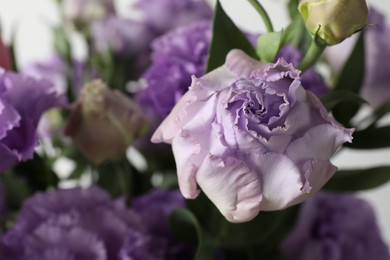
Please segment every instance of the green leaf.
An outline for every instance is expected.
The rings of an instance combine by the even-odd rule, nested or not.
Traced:
[[[15,210],[19,210],[23,203],[31,194],[31,192],[27,186],[24,182],[22,178],[20,178],[14,174],[10,171],[8,171],[3,173],[2,172],[0,180],[2,184],[4,187],[5,192],[5,196],[7,200],[7,205],[10,209]]]
[[[283,36],[283,30],[278,32],[273,32],[264,34],[258,38],[257,45],[257,53],[261,60],[261,61],[266,62],[273,62],[277,54],[282,46]]]
[[[384,184],[390,180],[390,166],[382,166],[373,168],[363,169],[342,170],[337,172],[335,176],[325,185],[324,189],[334,191],[351,191],[366,190],[374,188]]]
[[[231,20],[227,14],[224,11],[219,1],[217,2],[214,15],[213,26],[212,38],[211,43],[209,50],[208,59],[206,68],[205,73],[209,72],[223,65],[225,61],[226,56],[230,50],[235,49],[240,49],[253,58],[258,59],[256,52],[252,45],[246,37],[237,27]]]
[[[377,127],[379,128],[371,127],[360,131],[356,131],[353,135],[353,141],[354,142],[345,144],[345,146],[355,149],[376,149],[390,147],[390,126],[386,126],[382,127]]]
[[[289,0],[288,4],[288,8],[289,14],[291,19],[293,19],[297,16],[300,16],[300,14],[298,10],[298,8],[299,0]]]
[[[39,191],[44,191],[50,188],[57,187],[59,181],[58,177],[50,167],[45,159],[35,153],[33,159],[17,164],[11,171],[17,176],[21,176],[28,185],[32,192]]]
[[[209,239],[205,234],[201,226],[196,217],[192,212],[184,208],[180,208],[173,211],[170,216],[170,225],[173,232],[177,237],[185,241],[190,242],[198,242],[198,246],[195,258],[195,260],[210,260],[214,259],[215,250],[211,244]]]
[[[364,36],[364,32],[362,31],[349,58],[343,68],[342,72],[339,77],[334,89],[339,90],[346,90],[351,91],[355,93],[359,93],[363,83],[365,71],[365,59]],[[333,114],[336,119],[341,123],[347,126],[350,126],[350,120],[354,117],[358,110],[359,110],[360,106],[356,104],[343,104],[338,107],[334,109]]]
[[[326,109],[329,111],[331,111],[336,107],[341,104],[346,102],[355,104],[359,104],[366,103],[366,101],[354,92],[346,90],[333,90],[323,97],[322,96],[321,101]]]
[[[359,93],[361,87],[363,83],[365,70],[365,59],[364,36],[364,32],[362,31],[349,58],[344,66],[335,86],[335,89],[339,90],[343,89],[344,90],[348,90],[357,93]]]
[[[258,38],[257,44],[257,48],[256,50],[258,55],[261,59],[261,61],[266,62],[273,62],[280,49],[287,43],[291,44],[297,47],[301,44],[304,39],[306,31],[301,17],[296,17],[290,24],[287,28],[280,30],[282,31],[268,33],[264,34]]]

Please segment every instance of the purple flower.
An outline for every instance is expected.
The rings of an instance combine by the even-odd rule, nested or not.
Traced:
[[[316,72],[314,68],[310,68],[301,75],[301,79],[302,85],[305,89],[310,91],[320,97],[328,93],[329,87],[325,83],[321,76]],[[294,66],[298,65],[302,58],[302,57],[298,49],[297,49],[291,45],[286,45],[281,49],[276,58],[275,61],[280,58],[283,57],[287,62],[291,62]]]
[[[39,120],[43,112],[50,108],[57,106],[66,106],[66,100],[64,96],[57,93],[53,86],[48,81],[40,80],[36,80],[32,78],[10,72],[0,71],[0,156],[1,160],[0,167],[1,172],[21,161],[32,159],[35,146],[37,145],[36,130]]]
[[[35,194],[24,203],[14,226],[0,238],[0,251],[5,259],[22,260],[28,259],[35,260],[69,259],[80,260],[88,259],[115,260],[143,259],[147,260],[172,259],[183,259],[178,257],[184,252],[188,252],[188,247],[174,240],[168,230],[168,217],[173,209],[184,205],[184,200],[178,196],[177,192],[161,191],[154,191],[134,200],[134,211],[126,208],[124,200],[112,201],[106,192],[96,187],[86,189],[76,188]],[[161,229],[165,233],[158,233]]]
[[[134,55],[140,55],[149,49],[149,45],[152,40],[152,35],[149,28],[143,23],[120,17],[112,15],[91,24],[91,31],[93,38],[93,42],[95,47],[98,52],[103,53],[110,51],[112,51],[117,54]]]
[[[370,26],[365,29],[365,47],[366,71],[363,86],[361,93],[362,97],[368,101],[374,108],[378,108],[386,102],[390,100],[390,93],[389,89],[390,85],[390,78],[389,67],[384,61],[390,60],[390,47],[388,43],[390,39],[390,27],[385,24],[384,16],[372,8],[370,11],[369,22],[379,26]]]
[[[49,59],[45,61],[29,65],[27,67],[23,68],[22,73],[40,80],[40,79],[44,79],[49,81],[53,84],[55,89],[60,93],[66,93],[67,89],[66,68],[66,64],[59,56],[54,56]],[[96,73],[93,69],[89,67],[83,62],[78,60],[74,60],[72,64],[72,70],[70,86],[72,89],[75,95],[77,95],[85,81],[93,79],[97,77]]]
[[[166,117],[177,102],[187,90],[191,83],[191,75],[199,76],[203,75],[204,69],[206,62],[211,36],[211,26],[209,21],[202,21],[189,26],[179,28],[168,33],[155,40],[152,45],[153,51],[152,58],[153,62],[143,76],[146,82],[147,87],[137,94],[137,101],[141,107],[145,108],[150,111],[153,115],[160,117]]]
[[[388,249],[381,236],[379,228],[376,222],[374,211],[368,203],[351,195],[341,194],[319,193],[303,205],[298,217],[296,225],[282,243],[282,250],[289,259],[310,260],[314,259],[321,260],[364,260],[369,259],[382,260],[386,260],[390,259],[390,255]]]
[[[26,201],[13,228],[3,235],[1,242],[1,249],[6,259],[81,259],[118,259],[117,256],[127,234],[133,232],[143,232],[136,216],[126,209],[124,203],[113,203],[108,194],[102,190],[93,187],[85,190],[78,188],[53,191],[45,193],[38,193]]]
[[[212,11],[211,9],[204,0],[138,0],[135,4],[136,8],[143,12],[144,16],[144,23],[150,27],[154,32],[156,36],[183,25],[188,25],[196,21],[204,19],[211,19],[212,15]]]
[[[149,235],[149,240],[143,240],[147,241],[146,246],[153,248],[152,251],[157,258],[137,257],[133,259],[171,259],[169,260],[193,259],[195,251],[195,247],[179,242],[173,237],[169,228],[169,216],[175,208],[185,208],[185,201],[178,190],[170,191],[157,189],[133,200],[132,208],[137,215],[142,219],[142,223],[146,228]],[[134,243],[129,243],[135,238],[128,238],[122,250],[129,252],[134,248]],[[143,252],[149,252],[150,250],[143,250]]]
[[[345,129],[337,124],[328,114],[316,96],[312,93],[303,89],[299,76],[299,71],[282,59],[273,64],[264,64],[250,58],[240,50],[233,50],[228,55],[224,65],[200,78],[193,77],[193,81],[189,90],[176,105],[170,114],[157,129],[152,138],[152,142],[162,142],[171,143],[176,162],[179,185],[184,197],[192,199],[198,196],[197,184],[230,222],[246,222],[255,217],[260,210],[278,210],[303,201],[320,189],[336,171],[336,167],[330,163],[329,158],[341,144],[352,139],[353,129]]]

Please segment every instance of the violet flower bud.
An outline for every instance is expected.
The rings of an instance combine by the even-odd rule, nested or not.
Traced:
[[[73,138],[74,141],[81,151],[88,159],[97,164],[123,153],[133,140],[146,131],[146,120],[136,105],[127,97],[119,91],[109,89],[101,80],[95,80],[86,84],[81,91],[80,98],[76,103],[70,117],[65,133]]]
[[[298,9],[302,16],[308,29],[312,35],[316,34],[328,45],[334,45],[344,40],[363,28],[368,23],[368,8],[365,0],[301,0],[299,4]]]

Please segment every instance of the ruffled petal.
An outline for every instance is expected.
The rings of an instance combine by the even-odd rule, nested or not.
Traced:
[[[196,176],[197,181],[202,190],[206,194],[228,221],[233,222],[243,222],[251,220],[259,213],[262,196],[261,185],[259,176],[242,161],[232,157],[224,159],[212,155],[208,155],[205,159]]]
[[[337,150],[339,146],[345,142],[352,142],[352,134],[353,130],[349,129],[339,128],[329,124],[321,124],[310,129],[305,133],[303,137],[297,139],[290,144],[286,150],[286,154],[294,161],[302,164],[302,162],[310,158],[322,160],[329,160],[330,156]]]

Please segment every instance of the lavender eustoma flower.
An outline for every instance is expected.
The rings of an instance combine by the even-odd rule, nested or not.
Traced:
[[[232,50],[228,55],[224,65],[200,78],[193,77],[193,81],[189,90],[176,105],[170,114],[162,123],[152,137],[152,141],[171,143],[176,162],[180,190],[185,197],[191,199],[196,198],[198,194],[197,184],[230,222],[242,222],[251,220],[262,210],[278,210],[303,201],[320,189],[336,171],[336,167],[330,163],[329,158],[341,144],[352,139],[353,129],[346,129],[337,124],[328,114],[316,96],[302,87],[298,72],[293,66],[282,59],[273,64],[264,64],[252,59],[240,50]]]
[[[64,96],[57,93],[53,86],[48,81],[40,80],[36,80],[32,78],[10,72],[0,71],[0,156],[1,160],[0,165],[0,172],[1,172],[21,161],[32,159],[35,146],[37,145],[36,131],[39,120],[43,112],[50,108],[57,106],[66,106],[66,100]]]
[[[137,225],[137,218],[126,209],[124,204],[114,204],[107,193],[95,187],[84,190],[78,188],[41,193],[37,193],[26,201],[21,210],[17,221],[12,229],[5,233],[1,240],[1,250],[6,259],[95,259],[115,259],[127,232]]]
[[[348,194],[334,194],[321,192],[305,203],[300,211],[296,225],[283,241],[282,246],[282,250],[289,259],[310,260],[314,259],[321,260],[364,260],[369,259],[382,260],[386,260],[390,259],[388,248],[381,237],[380,230],[376,222],[374,211],[370,205],[363,200]]]
[[[134,210],[127,209],[123,200],[113,201],[106,192],[96,187],[86,189],[76,188],[35,194],[24,203],[15,225],[1,237],[0,251],[4,259],[19,260],[23,259],[36,260],[70,259],[79,260],[91,259],[102,260],[120,260],[141,259],[145,260],[172,259],[178,259],[175,254],[169,255],[172,248],[176,248],[177,244],[172,244],[168,234],[157,235],[150,223],[155,223],[164,229],[168,227],[168,216],[174,208],[183,206],[184,202],[175,192],[159,191],[148,193],[135,200],[136,206]],[[153,206],[147,220],[142,219],[147,214],[148,208],[144,203],[149,203]],[[158,211],[159,215],[152,215]],[[166,258],[167,255],[173,258]]]
[[[188,25],[193,22],[205,19],[211,19],[212,15],[212,11],[211,9],[204,0],[138,0],[134,6],[143,13],[145,17],[143,21],[153,32],[156,37],[170,30],[184,25]]]
[[[146,228],[149,236],[146,240],[145,247],[153,247],[148,250],[143,250],[142,254],[152,251],[156,258],[151,258],[156,260],[163,259],[177,260],[188,259],[193,259],[195,252],[195,247],[183,243],[176,240],[172,235],[169,229],[169,216],[174,209],[185,207],[185,202],[179,191],[175,190],[169,191],[158,189],[156,189],[143,196],[134,199],[132,206],[132,210],[142,219],[142,223]],[[127,237],[125,244],[122,248],[122,255],[126,255],[125,252],[132,252],[135,246],[133,234],[131,237]],[[135,259],[150,259],[145,256],[143,257],[133,258]],[[139,253],[142,250],[138,250]]]
[[[152,63],[143,76],[146,82],[147,87],[138,93],[136,99],[140,106],[144,108],[157,117],[164,117],[168,115],[174,106],[187,90],[191,82],[191,75],[199,76],[203,75],[204,69],[206,62],[208,50],[211,38],[211,25],[209,21],[200,21],[189,26],[184,26],[170,32],[156,39],[152,45],[153,52],[152,57]]]
[[[302,86],[307,90],[311,91],[319,97],[321,97],[328,93],[329,87],[325,83],[321,76],[316,72],[314,68],[308,68],[301,76],[300,74]],[[302,56],[298,49],[291,45],[285,45],[279,52],[274,61],[282,57],[288,62],[290,62],[295,66],[299,65],[300,60],[301,62]]]
[[[390,85],[390,78],[389,67],[382,62],[390,59],[390,47],[388,43],[390,40],[390,26],[386,25],[384,16],[374,9],[370,9],[369,23],[376,24],[379,26],[370,26],[365,29],[365,58],[366,60],[365,77],[361,93],[362,97],[368,101],[371,106],[378,108],[388,101],[390,100],[390,93],[389,89]]]

